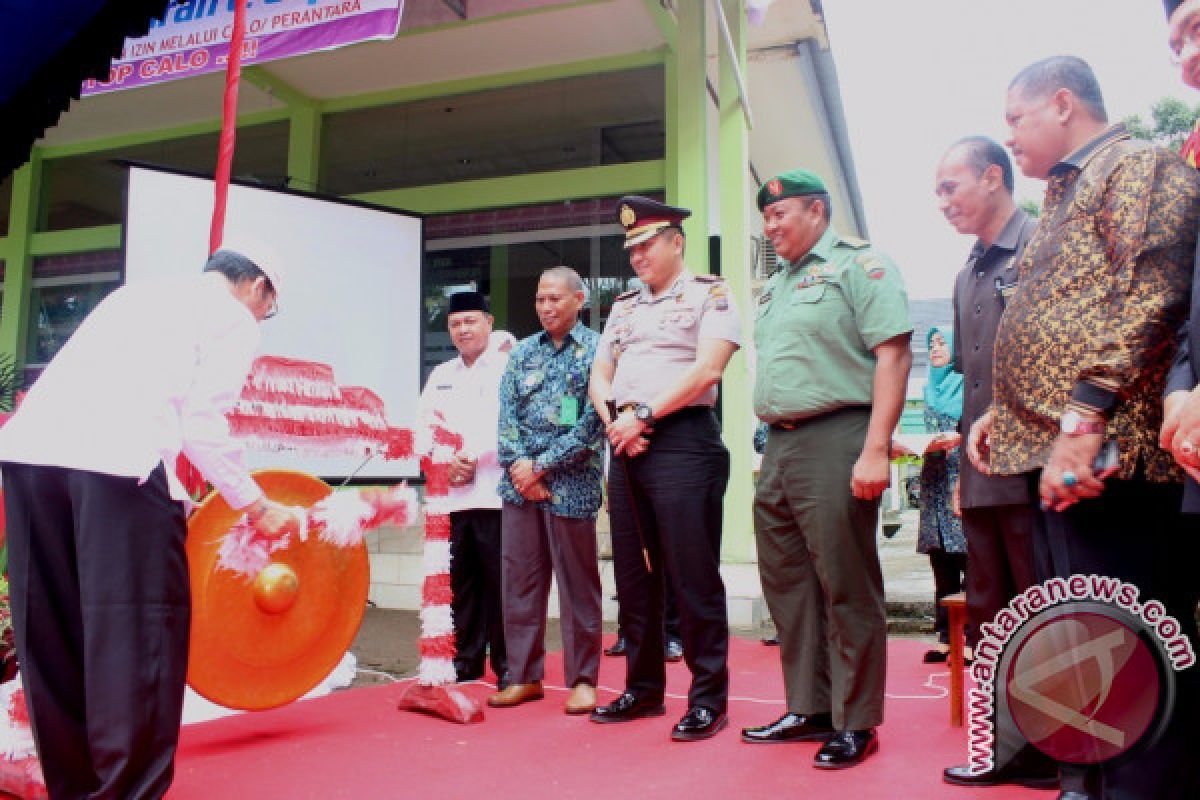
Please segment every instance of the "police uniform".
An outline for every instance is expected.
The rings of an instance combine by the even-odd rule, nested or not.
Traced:
[[[882,576],[875,539],[879,501],[857,499],[851,492],[851,472],[862,451],[870,417],[877,345],[912,331],[904,287],[893,261],[861,239],[840,236],[830,225],[809,252],[795,264],[784,264],[768,281],[758,303],[756,318],[757,375],[754,393],[755,413],[770,426],[756,491],[754,517],[760,571],[765,598],[779,632],[788,709],[793,715],[830,715],[833,730],[866,731],[882,723],[886,653],[886,625]],[[759,209],[785,196],[808,194],[776,179],[765,184],[759,195]]]
[[[723,715],[728,695],[728,628],[724,585],[719,572],[723,498],[729,475],[729,459],[713,409],[718,393],[714,386],[681,410],[653,420],[648,451],[627,461],[629,476],[616,461],[610,468],[608,493],[620,626],[627,639],[627,691],[644,701],[661,703],[666,679],[663,657],[663,576],[677,601],[685,661],[693,675],[688,708],[702,707]],[[597,362],[613,362],[612,396],[620,408],[651,401],[694,364],[701,340],[720,339],[740,344],[740,320],[724,281],[715,275],[692,275],[684,271],[658,298],[646,287],[618,296],[599,343]],[[647,239],[690,213],[641,198],[623,198],[620,218],[627,231],[627,244]],[[638,514],[655,575],[647,572],[634,514]]]

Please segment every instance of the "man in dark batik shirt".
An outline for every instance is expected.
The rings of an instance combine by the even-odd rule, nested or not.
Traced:
[[[1006,114],[1015,161],[1026,175],[1048,181],[1042,217],[1021,261],[1018,287],[1009,302],[997,332],[993,408],[972,427],[967,450],[981,471],[1028,476],[1044,510],[1040,519],[1056,575],[1095,574],[1119,578],[1138,587],[1142,604],[1157,599],[1195,642],[1196,576],[1195,535],[1180,513],[1183,474],[1169,453],[1158,447],[1163,391],[1175,347],[1175,332],[1186,315],[1200,207],[1200,177],[1173,152],[1131,139],[1122,125],[1109,126],[1100,89],[1088,64],[1076,58],[1060,55],[1022,69],[1009,87]],[[1189,686],[1194,668],[1177,674],[1177,697],[1171,726],[1156,741],[1124,758],[1089,766],[1060,764],[1063,798],[1194,797],[1193,754],[1186,752],[1193,708]],[[1091,469],[1106,438],[1119,442],[1119,462],[1106,478]]]

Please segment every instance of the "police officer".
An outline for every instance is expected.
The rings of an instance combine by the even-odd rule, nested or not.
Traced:
[[[784,264],[768,281],[758,305],[756,325],[757,373],[754,395],[755,413],[770,426],[756,491],[754,520],[764,596],[779,632],[788,712],[771,724],[742,730],[744,742],[825,741],[813,764],[822,768],[844,768],[860,763],[878,747],[874,727],[882,722],[886,650],[886,625],[882,576],[875,539],[880,496],[889,483],[890,438],[902,410],[911,358],[909,343],[912,330],[904,288],[894,263],[863,240],[840,236],[830,225],[831,201],[822,179],[808,170],[794,170],[763,184],[756,199],[764,217],[764,230]]]
[[[609,479],[609,503],[620,625],[627,639],[626,691],[611,704],[595,709],[590,720],[601,724],[664,714],[663,578],[678,601],[684,659],[693,676],[687,712],[672,730],[672,740],[685,741],[707,739],[726,726],[728,629],[724,586],[719,572],[722,526],[722,502],[729,475],[729,458],[713,411],[719,379],[739,344],[740,321],[725,284],[718,276],[689,276],[684,264],[685,238],[680,224],[691,212],[641,197],[624,197],[617,208],[632,266],[644,287],[618,296],[601,338],[591,374],[590,396],[604,421],[614,456]],[[611,400],[619,411],[613,420],[607,409]]]

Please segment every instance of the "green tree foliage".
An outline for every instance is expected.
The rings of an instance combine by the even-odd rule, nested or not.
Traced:
[[[1200,116],[1200,106],[1192,107],[1173,97],[1163,97],[1155,103],[1151,110],[1152,121],[1149,125],[1138,115],[1127,117],[1123,121],[1133,137],[1156,143],[1178,152]]]

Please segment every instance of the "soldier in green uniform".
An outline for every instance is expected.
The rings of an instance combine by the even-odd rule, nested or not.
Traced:
[[[755,414],[770,425],[753,510],[764,597],[779,631],[788,713],[766,726],[742,729],[744,742],[824,741],[813,764],[824,769],[856,766],[878,747],[874,728],[882,722],[886,650],[883,580],[875,540],[880,496],[889,483],[890,439],[902,409],[911,358],[909,343],[912,329],[904,287],[894,262],[862,240],[840,236],[830,225],[831,202],[823,181],[812,172],[798,169],[768,180],[756,198],[764,216],[764,230],[784,264],[769,280],[758,303],[755,328],[757,370],[754,394]]]

